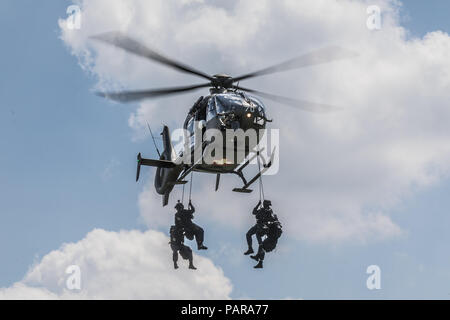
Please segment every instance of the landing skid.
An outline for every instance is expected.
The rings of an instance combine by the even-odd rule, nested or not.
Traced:
[[[250,186],[263,174],[270,168],[273,162],[275,148],[274,148],[271,154],[271,156],[269,161],[266,165],[264,158],[260,156],[260,151],[243,163],[237,170],[232,172],[232,173],[236,174],[240,177],[243,182],[244,185],[240,188],[235,188],[231,191],[243,193],[250,193],[254,190],[247,188]],[[260,157],[258,158],[262,161],[263,169],[258,172],[250,181],[247,181],[242,171],[255,157]]]
[[[262,149],[251,157],[246,160],[237,170],[231,171],[221,172],[224,173],[230,173],[238,175],[241,179],[243,183],[243,187],[231,189],[232,191],[242,193],[250,193],[254,190],[248,188],[263,174],[272,166],[275,153],[275,147],[271,154],[269,161],[266,163],[265,159],[259,154],[265,149]],[[263,168],[252,178],[248,182],[245,177],[243,171],[257,156],[261,162]],[[192,165],[185,168],[180,176],[177,180],[170,183],[173,185],[183,185],[187,183],[187,181],[183,179],[194,170],[199,161]],[[215,191],[219,190],[220,177],[221,173],[217,173],[216,176]]]

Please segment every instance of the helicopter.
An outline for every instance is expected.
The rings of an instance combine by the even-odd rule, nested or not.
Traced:
[[[203,88],[209,88],[209,95],[205,97],[201,96],[189,110],[183,125],[184,139],[183,147],[177,149],[173,146],[169,128],[164,124],[162,132],[163,151],[159,152],[150,128],[149,129],[160,159],[147,159],[138,154],[137,161],[136,181],[139,180],[141,166],[149,166],[156,167],[154,183],[156,192],[162,196],[162,205],[166,206],[169,201],[169,196],[175,185],[187,184],[186,177],[193,172],[202,172],[216,175],[215,192],[219,187],[221,174],[235,174],[242,180],[243,186],[232,190],[236,192],[247,193],[253,192],[249,188],[273,164],[274,148],[267,160],[262,157],[259,144],[267,123],[273,121],[267,117],[265,105],[256,96],[272,100],[285,105],[312,112],[325,112],[336,110],[333,106],[280,96],[240,86],[241,81],[261,76],[325,63],[355,56],[353,52],[334,46],[327,47],[302,55],[279,64],[235,77],[225,74],[210,75],[188,65],[162,55],[123,33],[117,32],[109,32],[91,37],[91,39],[119,48],[137,56],[148,59],[181,72],[193,75],[208,80],[204,83],[185,86],[133,91],[95,92],[99,96],[122,103],[136,102],[141,100],[189,92]],[[237,144],[233,137],[233,143],[229,144],[222,140],[223,152],[212,152],[212,161],[207,162],[203,161],[208,148],[215,144],[211,143],[220,139],[203,140],[197,138],[212,130],[223,133],[223,140],[229,139],[225,132],[241,130],[245,132],[253,130],[257,132],[256,139],[244,139],[243,144]],[[250,179],[246,178],[243,171],[255,158],[262,163],[257,174]],[[194,156],[198,151],[201,155],[198,160]],[[187,157],[194,161],[185,161]]]

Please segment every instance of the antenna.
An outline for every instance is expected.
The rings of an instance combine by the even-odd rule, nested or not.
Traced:
[[[148,128],[150,132],[153,142],[159,157],[161,157],[160,151],[159,151],[155,141],[155,139],[149,124],[146,120]]]

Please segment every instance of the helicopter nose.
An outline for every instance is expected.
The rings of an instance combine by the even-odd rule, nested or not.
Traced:
[[[236,121],[232,121],[231,124],[231,129],[233,129],[235,131],[239,129],[240,127],[240,122],[235,120]]]

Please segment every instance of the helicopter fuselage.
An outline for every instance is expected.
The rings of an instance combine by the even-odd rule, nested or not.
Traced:
[[[243,187],[232,189],[237,192],[252,192],[248,187],[258,179],[271,164],[274,158],[273,154],[257,175],[247,182],[241,170],[248,165],[250,160],[245,158],[254,151],[259,162],[261,153],[257,147],[262,136],[261,131],[265,129],[266,119],[264,107],[259,100],[244,93],[249,93],[290,106],[313,112],[317,111],[322,112],[334,109],[332,106],[270,94],[257,90],[240,86],[241,81],[261,76],[353,57],[356,53],[334,46],[326,47],[268,67],[234,77],[226,74],[211,75],[186,64],[164,56],[136,40],[120,32],[108,32],[91,37],[97,41],[120,48],[135,55],[154,61],[178,71],[206,79],[206,83],[154,89],[108,92],[97,92],[97,95],[124,103],[189,92],[203,88],[211,88],[210,96],[200,99],[189,112],[184,124],[185,134],[181,148],[173,148],[168,127],[164,126],[162,134],[164,147],[159,159],[143,159],[139,153],[136,177],[138,181],[141,165],[157,167],[155,186],[158,193],[163,195],[163,205],[167,205],[173,185],[187,183],[183,180],[191,171],[200,171],[217,174],[216,192],[219,184],[220,173],[235,173],[243,180]],[[256,131],[256,139],[244,139],[242,146],[234,143],[235,138],[226,133],[231,131],[235,133]],[[211,147],[216,145],[218,139],[222,140],[222,150],[216,148],[210,153]],[[213,134],[208,136],[209,132],[222,133],[219,137]],[[200,133],[193,129],[200,124]],[[201,157],[195,157],[199,151]]]
[[[158,167],[155,173],[155,189],[157,193],[163,195],[163,206],[167,205],[169,196],[175,185],[186,183],[185,177],[193,171],[216,174],[216,192],[219,185],[220,175],[229,173],[238,175],[242,179],[244,187],[232,189],[238,192],[252,192],[248,188],[271,164],[273,157],[267,163],[263,163],[263,167],[258,174],[248,182],[241,171],[256,157],[260,158],[259,142],[264,133],[266,122],[271,121],[266,118],[264,105],[258,100],[241,92],[223,90],[219,92],[212,92],[208,97],[200,97],[188,113],[183,126],[181,142],[175,144],[167,126],[163,127],[162,137],[164,149],[160,156],[159,160],[142,158],[139,153],[136,178],[138,181],[141,165]],[[250,157],[251,152],[255,153]]]
[[[264,131],[267,120],[263,104],[257,99],[242,93],[222,91],[198,100],[187,116],[183,126],[185,134],[183,147],[175,151],[179,158],[190,153],[189,163],[194,165],[193,171],[216,173],[226,173],[232,171],[243,162],[250,152],[256,148]],[[207,159],[204,155],[206,148],[211,147],[210,142],[215,142],[216,151],[222,145],[222,152],[213,152]],[[201,160],[197,156],[201,154]]]

